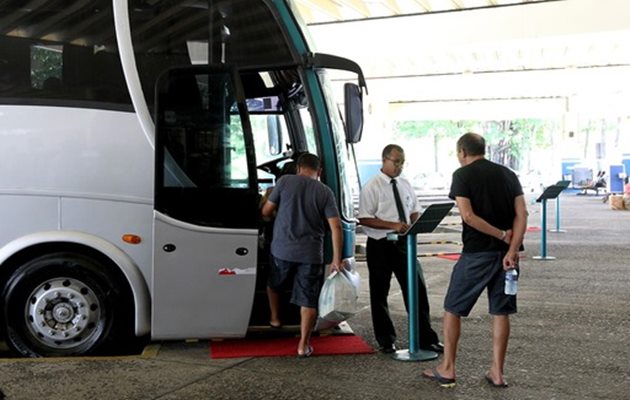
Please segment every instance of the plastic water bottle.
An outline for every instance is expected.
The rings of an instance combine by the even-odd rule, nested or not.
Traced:
[[[507,295],[516,295],[518,287],[518,271],[515,269],[511,269],[505,272],[505,280],[504,293]]]

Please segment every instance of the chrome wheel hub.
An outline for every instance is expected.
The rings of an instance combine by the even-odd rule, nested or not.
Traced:
[[[78,346],[90,340],[96,333],[96,327],[101,315],[101,303],[97,295],[81,281],[71,278],[65,278],[61,277],[46,281],[35,289],[29,297],[25,312],[29,329],[38,340],[47,346],[63,349]]]

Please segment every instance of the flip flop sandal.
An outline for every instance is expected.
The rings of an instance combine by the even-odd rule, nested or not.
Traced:
[[[306,358],[310,357],[313,353],[314,350],[312,346],[310,345],[308,345],[305,352],[301,354],[299,352],[297,356],[299,358]]]
[[[495,388],[507,388],[508,386],[507,382],[504,381],[503,383],[497,384],[492,380],[492,378],[487,375],[485,375],[485,379],[488,384],[492,387]]]
[[[430,380],[435,381],[442,387],[446,388],[450,388],[455,387],[456,383],[456,379],[454,378],[446,378],[440,375],[437,370],[436,368],[432,368],[431,371],[432,375],[428,375],[425,373],[422,374],[422,376]]]
[[[275,329],[283,329],[283,325],[282,324],[276,325],[272,324],[270,320],[268,323],[268,324],[270,328]]]

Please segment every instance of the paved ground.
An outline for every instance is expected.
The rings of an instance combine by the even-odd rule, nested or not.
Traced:
[[[157,354],[150,353],[143,357],[54,360],[1,360],[0,365],[0,387],[10,399],[368,399],[598,399],[622,400],[630,397],[630,211],[611,211],[600,197],[567,195],[562,197],[562,225],[568,232],[547,234],[547,254],[558,258],[553,261],[533,261],[531,257],[540,254],[541,233],[528,233],[519,289],[519,313],[514,317],[506,371],[511,387],[505,390],[491,389],[481,380],[490,360],[490,319],[486,313],[487,301],[482,297],[469,318],[464,320],[458,365],[458,386],[453,389],[443,389],[419,377],[421,370],[437,362],[411,363],[395,361],[381,354],[353,356],[315,357],[301,361],[292,357],[225,360],[208,359],[207,343],[162,343]],[[441,329],[441,305],[453,261],[433,257],[420,259],[428,281],[435,328]],[[366,283],[362,289],[361,302],[366,308],[350,322],[354,331],[373,345]],[[406,318],[399,291],[394,289],[391,297],[392,311],[399,330],[399,346],[406,347]],[[457,233],[447,229],[441,233],[420,237],[421,242],[436,240],[460,240]],[[457,250],[457,245],[420,245],[419,253]],[[531,206],[530,225],[540,226],[539,206]],[[554,203],[549,203],[549,226],[554,226]],[[367,284],[367,270],[361,262],[358,269]]]

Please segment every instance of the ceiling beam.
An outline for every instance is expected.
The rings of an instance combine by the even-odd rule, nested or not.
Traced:
[[[460,10],[464,8],[465,8],[463,3],[462,0],[451,0],[452,5],[453,3],[454,8]]]
[[[87,44],[85,32],[93,33],[92,28],[104,20],[108,20],[112,18],[112,9],[107,9],[103,12],[95,13],[85,19],[81,22],[73,26],[66,36],[66,41],[76,45],[85,45]],[[92,42],[89,44],[101,45],[105,44],[105,42]],[[103,38],[102,34],[100,38]]]
[[[418,4],[423,10],[423,12],[431,12],[432,10],[432,8],[428,0],[414,0],[414,2]]]
[[[335,0],[335,2],[341,5],[352,9],[364,17],[370,17],[371,15],[369,8],[366,5],[364,1],[360,0]]]
[[[0,33],[6,34],[14,30],[19,24],[23,20],[33,15],[29,10],[36,9],[48,1],[46,0],[33,0],[22,6],[19,10],[17,8],[12,12],[7,11],[3,11],[4,17],[0,19]],[[10,10],[12,8],[6,7]]]
[[[300,15],[303,17],[305,23],[309,24],[310,23],[316,22],[314,16],[313,16],[311,8],[307,6],[302,2],[296,2],[297,7],[299,10]]]
[[[59,40],[59,38],[49,37],[56,27],[65,25],[58,23],[71,16],[76,12],[87,6],[90,0],[82,0],[74,3],[70,6],[52,15],[34,28],[32,33],[32,37],[38,37],[44,39],[55,40]]]
[[[342,15],[338,6],[329,0],[300,0],[305,6],[318,11],[327,15],[332,19],[337,21],[342,19]]]
[[[395,1],[397,0],[383,0],[383,5],[390,10],[396,15],[400,15],[401,13],[400,7],[399,7],[397,2]]]

